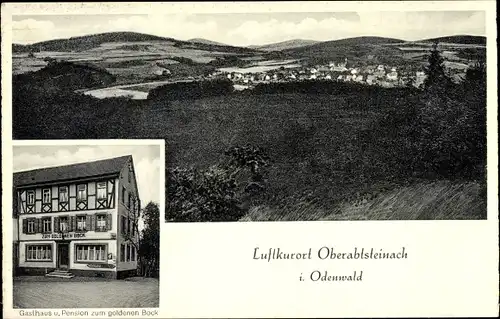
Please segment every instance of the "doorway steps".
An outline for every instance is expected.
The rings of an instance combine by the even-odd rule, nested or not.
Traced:
[[[69,279],[74,277],[75,276],[68,271],[63,269],[57,269],[52,272],[45,275],[45,276],[50,277],[65,278]]]

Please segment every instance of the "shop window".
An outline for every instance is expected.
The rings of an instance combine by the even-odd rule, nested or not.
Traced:
[[[106,245],[78,245],[80,244],[76,245],[76,261],[80,262],[81,261],[105,261],[106,259],[107,254],[106,249]]]
[[[52,246],[50,245],[27,245],[26,250],[26,261],[52,261]]]

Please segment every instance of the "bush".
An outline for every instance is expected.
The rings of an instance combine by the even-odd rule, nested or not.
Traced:
[[[265,181],[263,169],[269,164],[269,159],[264,150],[258,147],[249,145],[241,147],[236,146],[224,151],[229,158],[227,162],[211,166],[205,170],[193,168],[185,169],[176,167],[167,171],[167,199],[166,220],[174,222],[204,222],[227,221],[237,221],[246,214],[247,208],[244,204],[251,196],[263,191],[265,187]]]

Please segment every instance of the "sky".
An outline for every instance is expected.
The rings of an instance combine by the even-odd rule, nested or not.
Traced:
[[[161,167],[160,146],[154,145],[136,145],[118,146],[114,145],[82,146],[65,145],[51,146],[26,146],[13,146],[13,171],[15,172],[53,166],[73,164],[127,155],[132,155],[135,168],[139,194],[141,201],[141,206],[144,207],[150,201],[160,203],[160,188],[163,189],[160,185]]]
[[[417,40],[442,36],[465,34],[472,35],[486,35],[485,25],[486,21],[485,11],[391,11],[393,12],[347,12],[281,13],[277,12],[265,13],[170,14],[134,15],[35,15],[13,16],[13,43],[26,44],[49,40],[104,32],[125,31],[138,32],[184,40],[195,38],[202,38],[237,46],[258,45],[279,42],[294,39],[306,39],[324,41],[359,36],[379,36],[390,37],[406,40]]]

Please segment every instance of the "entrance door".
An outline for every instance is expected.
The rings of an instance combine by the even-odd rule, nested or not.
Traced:
[[[69,244],[67,243],[59,243],[57,244],[58,250],[57,268],[62,268],[66,269],[69,268]]]

